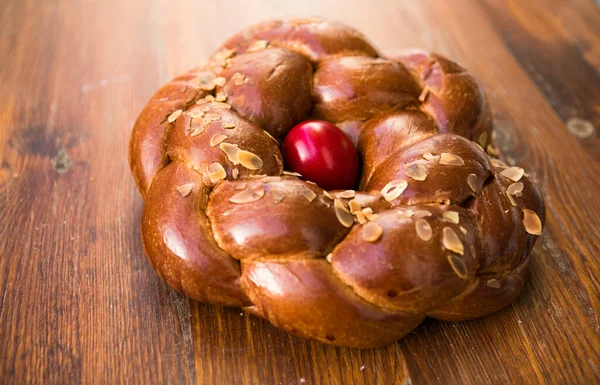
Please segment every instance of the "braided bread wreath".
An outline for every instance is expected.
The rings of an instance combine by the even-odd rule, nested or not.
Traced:
[[[263,22],[234,35],[202,66],[170,81],[156,92],[137,119],[130,140],[130,166],[145,203],[141,226],[144,248],[153,267],[170,286],[195,300],[219,305],[240,307],[295,335],[349,347],[375,347],[393,342],[416,328],[426,316],[442,320],[466,320],[489,314],[509,305],[520,293],[528,270],[529,254],[545,219],[544,199],[522,168],[509,166],[485,153],[499,155],[490,143],[492,127],[491,110],[476,80],[462,67],[439,55],[412,50],[391,58],[382,57],[358,31],[336,22],[313,19]],[[355,142],[363,166],[358,191],[327,191],[284,170],[279,142],[295,124],[311,117],[336,124]]]

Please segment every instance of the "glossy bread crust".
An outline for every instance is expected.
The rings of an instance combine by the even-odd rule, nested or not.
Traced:
[[[195,300],[226,306],[238,306],[295,335],[332,344],[362,348],[386,345],[409,333],[426,317],[456,321],[480,317],[504,308],[518,296],[526,277],[530,252],[544,223],[545,209],[542,196],[522,168],[510,167],[484,150],[497,155],[491,143],[492,119],[489,105],[476,79],[464,68],[441,56],[412,49],[394,57],[383,57],[358,31],[338,23],[317,19],[262,22],[231,37],[203,66],[176,78],[159,89],[144,108],[133,128],[129,156],[132,172],[145,202],[142,218],[142,242],[152,266],[169,285]],[[328,191],[285,171],[279,143],[296,123],[311,118],[325,119],[341,127],[356,145],[363,164],[359,191]]]

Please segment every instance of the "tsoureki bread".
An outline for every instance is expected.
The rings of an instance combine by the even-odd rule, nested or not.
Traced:
[[[496,311],[510,304],[520,293],[528,270],[529,254],[544,223],[545,207],[539,191],[521,167],[510,167],[493,156],[498,155],[491,143],[492,120],[490,108],[476,80],[465,69],[442,56],[414,50],[392,57],[382,56],[358,31],[335,22],[314,19],[264,22],[234,35],[201,67],[176,78],[160,88],[144,108],[133,128],[130,145],[130,166],[145,203],[141,222],[144,248],[155,270],[171,287],[198,301],[242,308],[293,334],[332,344],[356,347],[373,347],[391,343],[416,328],[425,317],[455,321],[476,318]],[[322,119],[340,127],[356,145],[363,166],[358,191],[327,191],[286,170],[279,144],[293,126],[306,119]]]

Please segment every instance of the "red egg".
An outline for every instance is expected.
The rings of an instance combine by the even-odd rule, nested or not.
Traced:
[[[305,180],[313,181],[326,190],[349,189],[356,189],[359,173],[359,164],[357,152],[353,144],[346,134],[336,126],[326,121],[311,120],[300,123],[290,130],[283,143],[282,149],[286,170],[300,173]]]

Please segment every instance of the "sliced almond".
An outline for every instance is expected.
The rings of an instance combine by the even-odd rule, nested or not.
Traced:
[[[184,184],[176,188],[179,193],[182,197],[184,197],[188,196],[194,187],[194,183],[186,183],[188,184]]]
[[[413,218],[418,219],[432,216],[432,214],[430,211],[426,210],[414,210],[416,211],[412,211],[412,217],[415,217]]]
[[[222,77],[218,77],[214,80],[214,84],[217,86],[222,87],[224,86],[226,82],[226,78]]]
[[[222,127],[225,129],[234,129],[235,127],[235,123],[230,121],[226,121],[222,123]]]
[[[215,121],[219,120],[217,119],[206,119],[205,117],[203,124],[204,127],[207,127],[208,126]]]
[[[260,200],[264,195],[264,187],[260,184],[253,187],[254,188],[249,188],[238,193],[230,197],[229,200],[232,203],[238,204],[242,204],[254,202]]]
[[[357,221],[360,223],[358,224],[363,224],[367,223],[367,219],[366,218],[362,212],[363,211],[358,211],[354,213],[356,215]]]
[[[213,102],[211,106],[212,109],[231,109],[232,107],[230,104],[221,102]]]
[[[594,125],[590,122],[586,120],[579,118],[575,117],[568,120],[567,124],[567,128],[569,132],[575,136],[580,139],[585,139],[589,138],[594,134],[595,130]]]
[[[227,156],[230,162],[231,162],[235,165],[239,164],[240,162],[238,161],[237,154],[240,150],[238,146],[234,144],[226,143],[221,143],[219,147]]]
[[[514,166],[506,169],[499,174],[515,182],[517,182],[523,177],[524,173],[524,169],[519,167]]]
[[[338,194],[339,197],[347,199],[354,198],[356,194],[354,190],[346,190]]]
[[[204,118],[205,122],[210,121],[210,122],[220,120],[221,118],[220,114],[218,113],[210,112],[212,113],[206,113],[204,116]]]
[[[479,191],[478,180],[476,174],[469,174],[467,177],[467,183],[470,188],[472,191],[472,192],[476,193]]]
[[[214,73],[210,72],[203,72],[199,74],[198,73],[199,84],[200,88],[207,91],[213,90],[215,87],[215,82],[216,76]]]
[[[367,207],[363,209],[362,212],[366,218],[370,221],[372,221],[379,217],[378,216],[378,215],[373,213],[373,212],[372,208],[368,207]]]
[[[228,95],[227,93],[223,91],[218,91],[215,96],[215,100],[219,102],[223,102],[227,100]]]
[[[460,157],[456,155],[448,153],[442,153],[441,156],[439,163],[445,165],[459,166],[463,166],[465,164],[463,159]]]
[[[433,161],[435,158],[435,157],[432,153],[428,151],[423,154],[423,158],[429,161]]]
[[[272,140],[276,143],[279,144],[279,141],[274,137],[267,131],[264,131],[265,134]]]
[[[461,232],[465,235],[467,235],[467,229],[462,226],[459,227]]]
[[[354,214],[357,212],[362,211],[362,205],[355,199],[354,199],[349,202],[350,210],[351,213]]]
[[[459,213],[455,211],[446,211],[442,214],[443,218],[444,218],[453,223],[458,224],[459,222]]]
[[[508,186],[507,191],[508,194],[518,197],[520,197],[523,195],[522,193],[524,186],[525,185],[521,182],[516,182]]]
[[[239,170],[237,168],[233,168],[231,174],[232,174],[232,178],[234,179],[238,179],[239,175]]]
[[[415,229],[418,236],[421,240],[425,241],[429,241],[432,237],[432,229],[430,225],[426,220],[421,218],[422,219],[418,219],[415,223]]]
[[[498,156],[500,153],[499,149],[493,145],[491,144],[489,144],[486,151],[487,153],[493,156]]]
[[[408,185],[407,181],[403,180],[394,180],[383,186],[385,187],[381,190],[381,194],[386,201],[391,202],[398,198],[405,190]]]
[[[216,134],[211,137],[210,142],[211,147],[214,147],[220,144],[229,137],[226,135],[220,134]]]
[[[301,194],[308,202],[312,202],[317,196],[317,195],[313,190],[306,188],[308,189],[303,190]]]
[[[381,226],[374,222],[369,222],[364,225],[361,231],[361,235],[364,240],[368,242],[375,242],[381,237],[383,230]]]
[[[186,112],[186,116],[187,114],[190,118],[194,119],[204,117],[202,116],[206,113],[204,111],[197,109],[196,109]]]
[[[336,215],[339,221],[343,226],[348,228],[352,226],[354,222],[354,219],[352,215],[346,208],[343,202],[338,199],[334,199],[334,207]]]
[[[173,112],[168,116],[167,121],[168,123],[172,123],[181,115],[183,111],[180,109],[177,110]]]
[[[193,118],[190,123],[190,127],[192,131],[190,134],[191,138],[201,134],[204,130],[204,119],[202,118]]]
[[[208,96],[196,102],[199,106],[199,108],[201,111],[206,113],[207,112],[211,110],[211,102],[206,99]],[[212,95],[208,95],[211,96],[212,98]]]
[[[533,211],[528,209],[523,209],[523,214],[524,214],[522,222],[524,226],[527,233],[534,235],[540,235],[542,230],[542,226],[541,221],[537,214]]]
[[[240,72],[236,72],[231,78],[231,82],[232,81],[234,85],[239,86],[243,84],[244,84],[244,80],[245,76],[241,73]]]
[[[404,165],[406,175],[411,178],[418,181],[423,181],[426,179],[427,175],[427,168],[425,165],[418,163],[412,162],[412,163]]]
[[[239,150],[236,155],[237,159],[242,166],[250,170],[258,170],[262,169],[263,165],[262,159],[255,154],[251,152],[243,150]]]
[[[517,206],[517,202],[515,200],[512,195],[507,192],[506,194],[508,198],[508,199],[512,206]]]
[[[256,41],[255,41],[248,47],[247,52],[253,52],[265,49],[267,47],[268,43],[266,40],[258,40]]]
[[[278,176],[268,176],[262,179],[263,184],[264,183],[275,182],[280,182],[281,180],[282,179]]]
[[[409,209],[398,209],[397,214],[399,218],[412,218],[413,212],[413,210]]]
[[[429,86],[426,85],[423,89],[418,98],[418,99],[421,103],[425,102],[426,99],[430,91],[430,90]]]
[[[285,170],[281,173],[284,175],[300,177],[303,176],[300,173],[288,171]]]
[[[505,163],[502,161],[498,159],[492,158],[491,160],[490,158],[490,162],[494,167],[499,168],[506,169],[510,167]]]
[[[208,170],[208,175],[210,180],[212,184],[216,183],[221,180],[225,179],[227,175],[225,170],[222,165],[218,162],[214,162],[209,165]]]
[[[192,78],[194,79],[189,80],[189,84],[190,83],[195,86],[198,87],[200,86],[200,79],[198,77]],[[188,88],[186,86],[182,87],[182,88],[180,92],[186,92],[184,91]]]
[[[468,272],[467,267],[463,259],[458,256],[454,254],[448,254],[447,259],[451,267],[458,277],[464,279],[468,277]]]
[[[325,258],[327,262],[332,263],[332,254],[330,253],[325,257],[327,258]]]
[[[285,192],[277,189],[272,189],[271,192],[271,194],[273,202],[277,204],[283,201],[286,197],[286,196]]]
[[[323,195],[319,195],[319,201],[324,205],[327,207],[331,207],[332,202],[333,204],[333,199],[326,197],[328,196]]]
[[[464,248],[462,243],[460,239],[454,231],[448,227],[444,227],[442,234],[442,243],[445,248],[458,254],[463,255],[464,253]]]
[[[497,288],[497,289],[501,287],[500,281],[499,281],[496,279],[489,279],[488,281],[487,279],[486,285],[492,288]]]
[[[223,49],[217,52],[213,55],[213,59],[219,61],[223,61],[231,57],[235,52],[234,50],[230,49]]]
[[[481,146],[484,147],[486,146],[488,138],[488,134],[487,131],[481,134],[478,141]]]

